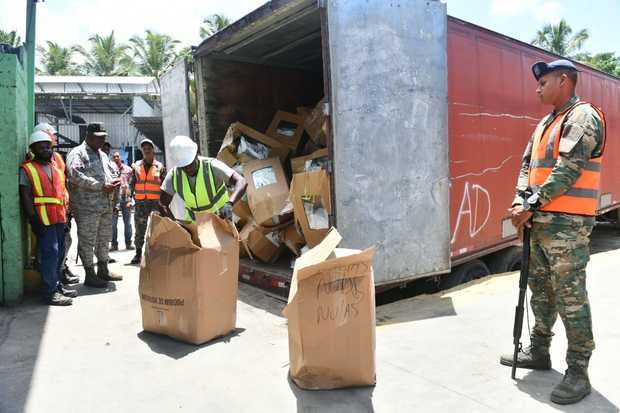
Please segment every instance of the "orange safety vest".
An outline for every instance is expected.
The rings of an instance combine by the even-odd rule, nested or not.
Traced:
[[[159,200],[161,192],[160,187],[161,183],[160,179],[161,169],[161,164],[155,160],[147,172],[145,169],[143,160],[138,162],[134,168],[136,176],[136,181],[134,189],[134,196],[135,200]]]
[[[545,183],[557,161],[559,154],[560,141],[565,121],[570,112],[580,105],[587,104],[597,111],[603,123],[603,147],[599,155],[590,159],[586,164],[579,178],[568,191],[539,209],[540,211],[566,213],[579,215],[594,216],[598,207],[601,169],[605,140],[605,119],[602,111],[586,102],[578,102],[562,114],[558,116],[544,128],[541,123],[535,130],[529,172],[529,186],[535,194],[544,183]]]
[[[63,170],[54,162],[50,162],[52,174],[51,181],[40,164],[34,161],[26,161],[21,165],[30,180],[34,201],[35,208],[42,223],[47,226],[66,222],[66,205],[67,193],[65,183],[65,175]]]

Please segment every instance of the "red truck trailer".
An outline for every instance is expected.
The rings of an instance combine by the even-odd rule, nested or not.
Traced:
[[[375,277],[377,288],[400,285],[419,278],[437,276],[448,286],[490,273],[516,269],[519,264],[518,242],[506,209],[510,207],[523,150],[538,120],[551,109],[541,105],[535,93],[536,83],[529,68],[536,61],[558,59],[554,55],[530,45],[446,15],[445,4],[438,1],[405,0],[390,2],[379,0],[273,0],[202,43],[194,52],[198,101],[198,115],[202,151],[215,157],[229,124],[238,121],[264,131],[276,110],[294,111],[297,106],[312,106],[325,95],[331,127],[327,142],[334,211],[329,221],[343,234],[345,247],[364,248],[376,243]],[[579,64],[580,74],[578,95],[603,109],[607,118],[607,139],[599,212],[603,214],[620,207],[620,176],[617,139],[620,121],[620,79]],[[291,275],[289,261],[270,265],[243,260],[239,277],[261,286],[286,292]]]

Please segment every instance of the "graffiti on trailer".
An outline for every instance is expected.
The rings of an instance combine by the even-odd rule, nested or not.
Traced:
[[[465,182],[463,194],[456,219],[455,227],[451,241],[451,245],[455,243],[464,216],[468,216],[468,233],[470,238],[474,238],[485,227],[489,220],[491,211],[491,198],[489,192],[483,187],[477,184],[472,184]]]

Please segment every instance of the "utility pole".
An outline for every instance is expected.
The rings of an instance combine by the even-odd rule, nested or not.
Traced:
[[[35,119],[34,86],[35,62],[35,52],[36,44],[35,40],[36,32],[36,3],[44,0],[27,0],[26,39],[25,45],[26,49],[26,63],[27,85],[27,106],[27,119],[28,135],[32,132],[34,128]]]

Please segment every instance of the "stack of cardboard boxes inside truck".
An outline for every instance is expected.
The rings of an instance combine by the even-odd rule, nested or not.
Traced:
[[[273,263],[287,256],[291,258],[299,257],[304,247],[312,248],[321,242],[330,228],[328,218],[331,212],[330,184],[326,169],[328,157],[326,142],[328,130],[328,119],[324,112],[323,99],[313,108],[297,107],[297,113],[278,111],[264,133],[238,122],[231,124],[216,157],[245,177],[248,183],[247,195],[234,207],[234,221],[239,229],[242,246],[240,253],[260,262]]]

